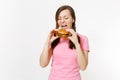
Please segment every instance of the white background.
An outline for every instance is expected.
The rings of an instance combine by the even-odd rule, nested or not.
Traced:
[[[0,80],[47,80],[49,73],[50,68],[50,64],[45,68],[41,68],[39,65],[39,58],[47,36],[50,30],[54,28],[55,26],[55,22],[54,18],[56,10],[63,4],[67,4],[71,5],[74,9],[76,13],[76,17],[77,19],[76,23],[77,27],[77,32],[78,32],[87,36],[89,40],[90,50],[89,59],[89,63],[87,69],[84,71],[80,71],[82,76],[82,80],[120,80],[119,74],[120,72],[120,38],[119,33],[120,35],[120,28],[119,30],[120,24],[120,1],[118,0],[59,0],[61,1],[55,0],[42,0],[44,1],[36,0],[0,0]]]

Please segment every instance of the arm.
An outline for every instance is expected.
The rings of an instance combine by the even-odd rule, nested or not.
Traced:
[[[78,64],[81,69],[81,70],[85,70],[87,66],[88,62],[88,51],[82,51],[82,49],[80,47],[78,42],[76,42],[75,45],[76,49],[77,57]]]
[[[68,37],[74,44],[76,48],[76,51],[78,64],[81,70],[85,70],[87,66],[88,62],[88,51],[86,50],[82,50],[82,49],[78,41],[77,37],[77,33],[72,29],[68,29],[68,32],[69,30],[72,35],[73,36]]]
[[[48,46],[50,46],[50,44],[49,40],[47,40],[44,47],[40,57],[40,66],[42,67],[46,67],[49,63],[50,59],[52,55],[52,49]]]
[[[41,54],[39,62],[41,67],[46,67],[49,63],[50,60],[53,53],[53,49],[51,47],[51,42],[53,42],[57,37],[54,36],[54,31],[56,30],[52,30],[48,36],[48,37],[45,44]]]

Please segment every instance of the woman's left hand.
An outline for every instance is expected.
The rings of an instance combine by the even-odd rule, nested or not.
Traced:
[[[68,40],[69,38],[74,44],[78,43],[77,33],[72,29],[65,29],[72,34],[70,35],[72,36],[68,36]]]

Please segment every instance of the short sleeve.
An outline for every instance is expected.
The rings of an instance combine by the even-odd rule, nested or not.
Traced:
[[[80,40],[80,45],[82,49],[82,50],[89,51],[90,51],[89,46],[88,38],[86,36],[82,35],[79,34]]]

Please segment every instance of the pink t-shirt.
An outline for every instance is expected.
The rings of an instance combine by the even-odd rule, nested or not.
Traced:
[[[81,80],[80,74],[79,72],[80,68],[78,66],[77,59],[76,50],[74,49],[70,49],[69,46],[69,40],[61,38],[59,43],[58,44],[54,49],[53,52],[52,61],[50,73],[49,78],[48,80]],[[80,37],[80,41],[82,50],[88,50],[89,52],[89,48],[88,41],[87,37],[82,35],[78,34]]]

